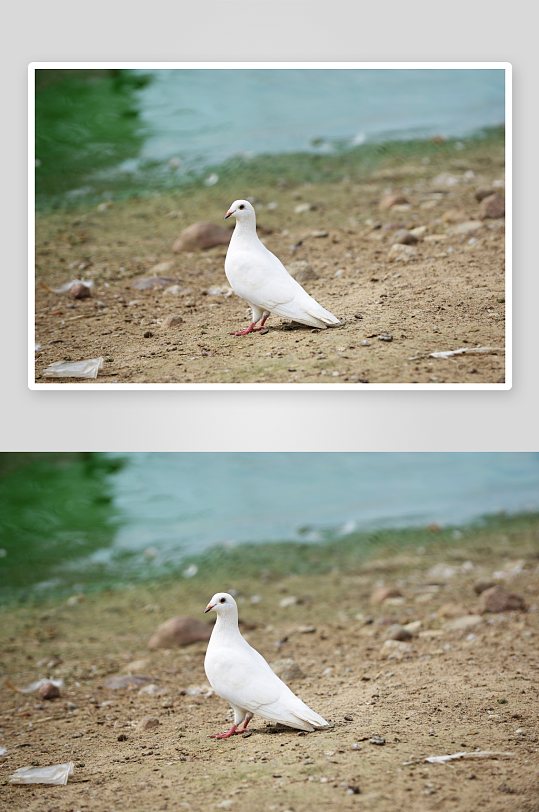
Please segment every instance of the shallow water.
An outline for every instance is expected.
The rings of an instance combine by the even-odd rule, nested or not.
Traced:
[[[75,196],[141,185],[156,189],[173,186],[192,171],[218,165],[235,155],[251,160],[262,154],[308,153],[327,155],[365,143],[429,137],[440,134],[446,137],[463,137],[481,128],[504,123],[504,71],[455,69],[275,70],[140,69],[92,71],[38,71],[36,101],[36,190],[38,196],[64,194]],[[200,181],[215,184],[215,172]]]
[[[54,455],[24,459],[16,467],[0,470],[0,548],[0,584],[4,587],[57,586],[128,578],[130,573],[154,575],[182,566],[182,561],[216,546],[231,547],[241,542],[334,541],[357,531],[422,526],[430,523],[457,526],[486,514],[539,509],[539,454],[410,453],[256,454],[133,453],[123,454]]]

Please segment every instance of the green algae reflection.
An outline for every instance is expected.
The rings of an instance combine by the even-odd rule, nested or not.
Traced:
[[[124,161],[136,157],[143,142],[135,91],[148,81],[147,77],[123,70],[36,70],[36,117],[36,198],[60,195],[66,192],[83,188],[91,179],[101,176],[101,186],[105,185],[107,171]]]
[[[78,562],[96,552],[111,547],[117,528],[117,519],[109,492],[108,476],[122,465],[121,460],[111,460],[100,454],[0,454],[0,589],[7,594],[20,591],[37,583],[46,583],[59,587],[92,577],[92,573],[79,570]]]

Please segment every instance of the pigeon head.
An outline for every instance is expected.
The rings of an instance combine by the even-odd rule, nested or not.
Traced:
[[[225,219],[231,216],[235,216],[237,220],[247,220],[255,217],[255,211],[252,205],[246,200],[236,200],[230,207],[224,218]]]
[[[227,614],[231,611],[236,609],[237,605],[233,597],[227,593],[216,593],[212,598],[204,611],[205,614],[214,608],[218,615]]]

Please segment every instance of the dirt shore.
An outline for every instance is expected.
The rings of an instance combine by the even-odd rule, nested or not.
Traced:
[[[2,610],[2,669],[0,731],[0,803],[5,809],[50,812],[132,810],[259,810],[269,812],[358,809],[468,812],[472,809],[529,812],[539,809],[538,735],[539,529],[536,522],[523,529],[471,537],[455,532],[453,543],[382,550],[354,570],[318,576],[294,576],[205,583],[198,577],[171,585],[153,584],[33,607],[15,605]],[[271,662],[288,656],[298,663],[305,676],[290,683],[293,690],[334,725],[330,730],[306,735],[253,718],[251,735],[218,741],[208,737],[228,729],[228,703],[210,694],[203,670],[205,644],[148,652],[149,636],[162,621],[179,613],[203,619],[203,609],[214,591],[236,587],[244,636]],[[65,787],[8,785],[7,776],[21,766],[63,763],[73,760],[76,772]],[[527,610],[476,615],[480,600],[473,587],[480,578],[493,579],[526,600]],[[40,677],[63,678],[62,697],[52,702],[11,691],[4,679],[21,688]],[[389,623],[419,622],[403,650],[383,660]],[[149,677],[158,693],[140,693],[138,687],[113,690],[104,686],[109,677],[130,672]],[[425,758],[460,753],[498,753],[439,764],[425,762]],[[397,588],[401,594],[375,604],[370,597],[381,586]],[[146,717],[158,719],[159,725],[140,733],[136,724]],[[200,685],[204,693],[181,693]],[[466,628],[450,629],[455,620]]]
[[[51,362],[104,357],[104,370],[87,385],[106,383],[311,383],[334,384],[389,383],[504,383],[504,331],[505,316],[504,219],[482,219],[476,193],[483,187],[503,193],[503,146],[496,145],[484,153],[423,163],[419,161],[375,170],[368,178],[288,187],[286,183],[252,189],[212,187],[102,203],[91,209],[73,204],[72,210],[38,212],[36,236],[36,379],[40,384],[86,382],[82,379],[42,378],[42,373]],[[224,271],[225,246],[178,254],[171,252],[174,240],[187,225],[203,220],[220,224],[232,200],[253,195],[262,241],[286,264],[307,261],[316,276],[303,283],[308,292],[344,322],[340,328],[319,331],[270,317],[267,332],[233,337],[230,332],[248,327],[248,309],[243,301],[230,293]],[[40,283],[55,290],[71,278],[93,279],[92,298],[73,301],[69,294],[50,293]],[[405,258],[392,258],[391,249],[397,228],[413,229],[426,227]],[[493,352],[432,359],[430,353],[482,346],[494,348]],[[136,279],[154,276],[170,278],[166,286],[147,290],[132,288]],[[379,204],[390,195],[407,200],[383,210]],[[162,327],[168,315],[181,317],[176,327]],[[471,230],[460,233],[463,223],[472,221]]]

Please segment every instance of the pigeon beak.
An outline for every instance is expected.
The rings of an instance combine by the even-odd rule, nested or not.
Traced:
[[[209,603],[204,611],[204,613],[206,613],[210,611],[210,610],[214,608],[214,605],[210,604]]]
[[[230,211],[230,209],[224,217],[224,219],[226,219],[232,215],[233,213],[234,215],[234,211]]]

